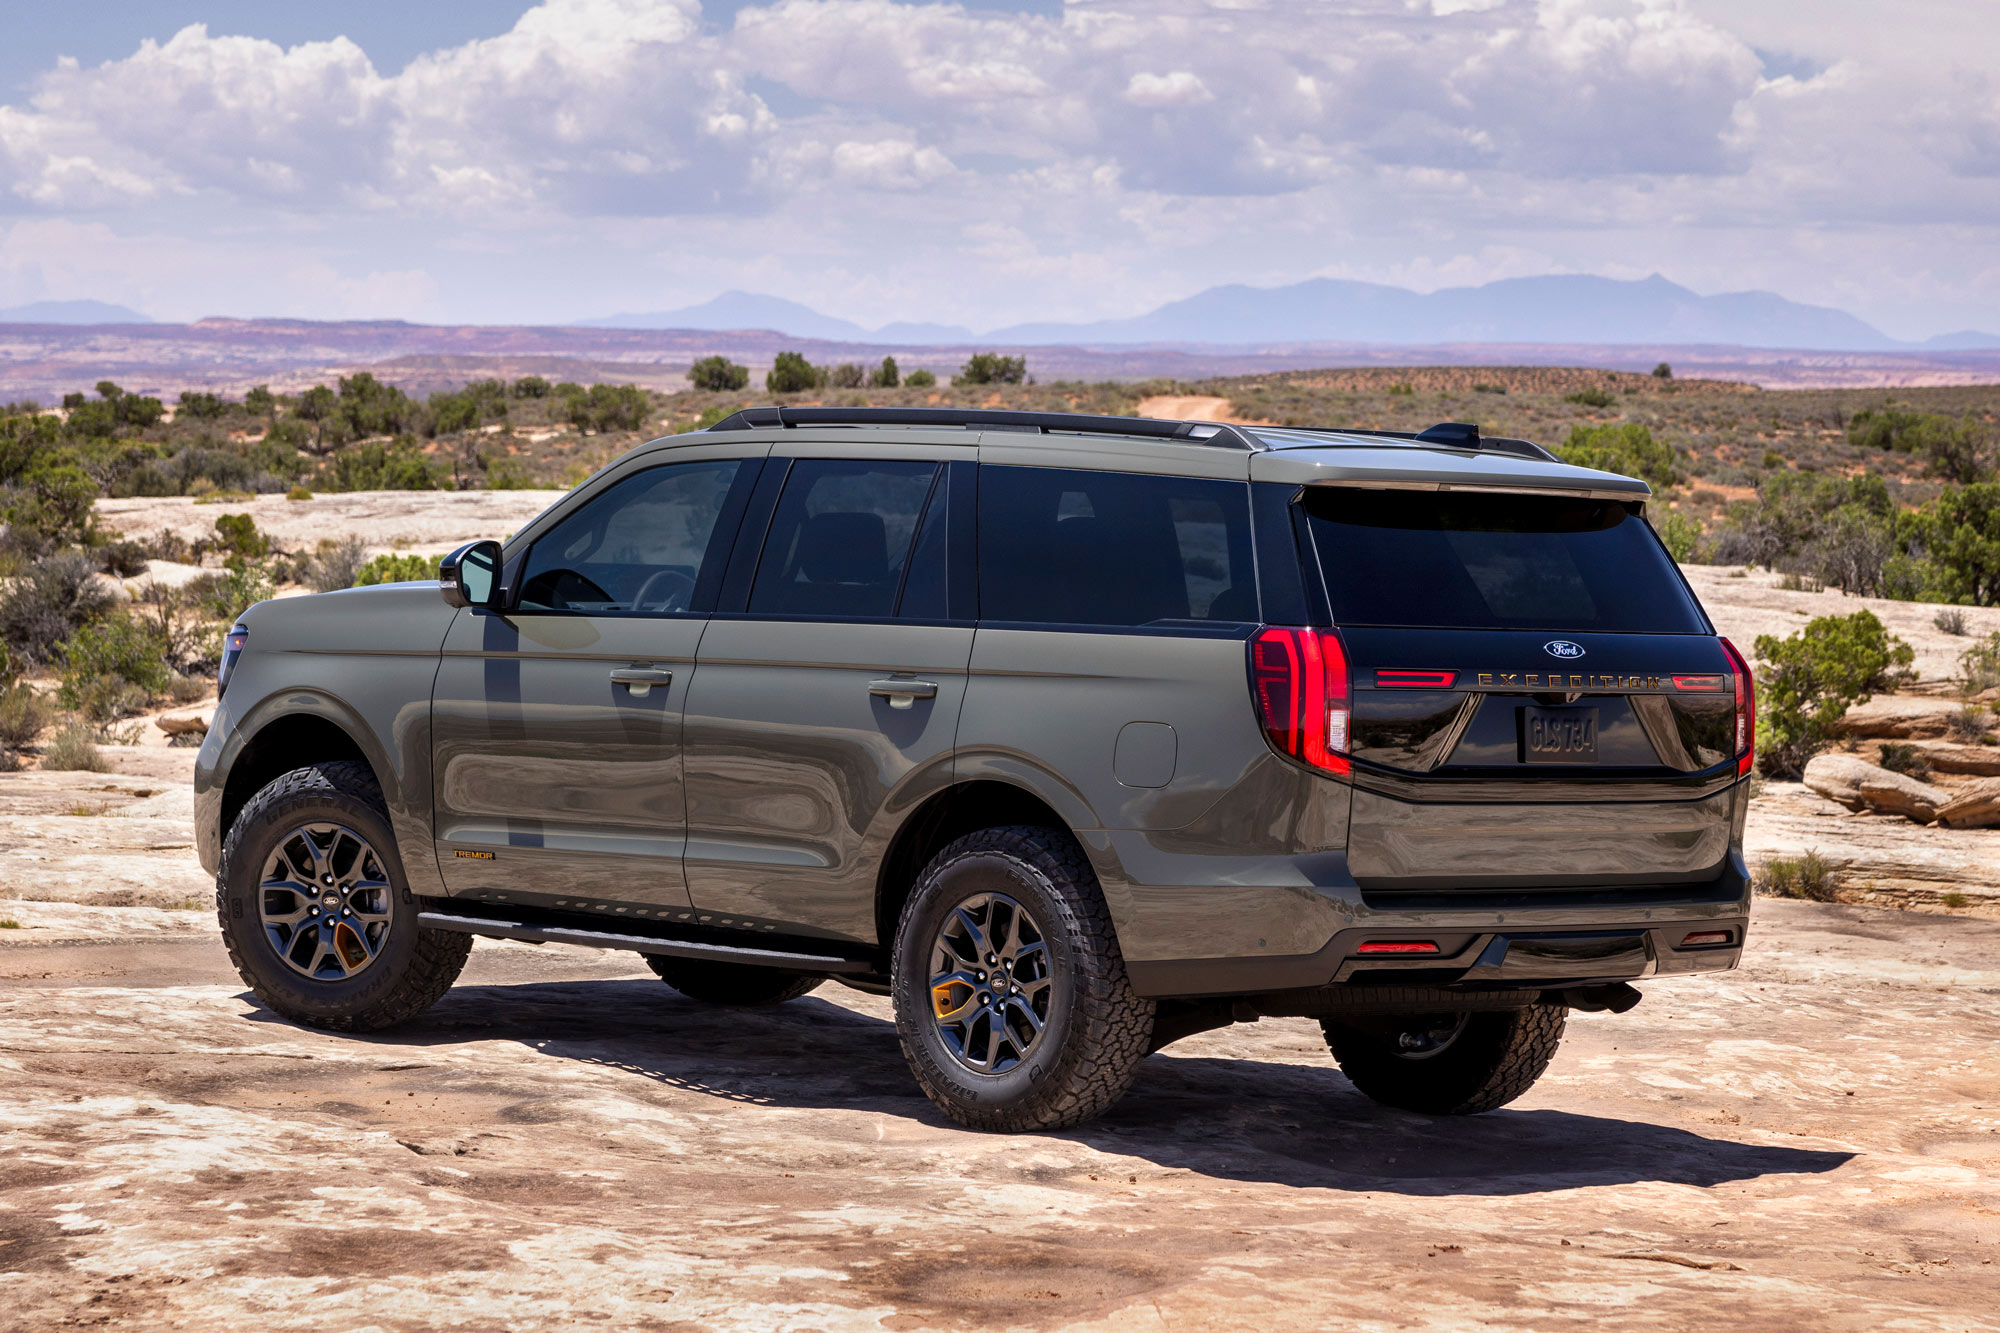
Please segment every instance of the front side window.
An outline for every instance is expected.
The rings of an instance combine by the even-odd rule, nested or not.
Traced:
[[[748,608],[752,614],[867,619],[894,615],[917,527],[940,470],[935,462],[856,460],[802,460],[791,465],[758,565]]]
[[[519,609],[591,614],[674,614],[688,611],[721,511],[742,464],[734,460],[676,464],[646,470],[623,479],[579,507],[534,543],[523,568]]]
[[[1061,469],[985,466],[979,471],[979,547],[980,618],[993,621],[1156,628],[1214,628],[1258,620],[1247,489],[1241,482]]]

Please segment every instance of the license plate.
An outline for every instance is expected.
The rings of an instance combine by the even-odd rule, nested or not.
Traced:
[[[1597,762],[1598,709],[1578,707],[1548,708],[1529,706],[1523,708],[1522,731],[1523,762],[1571,764]]]

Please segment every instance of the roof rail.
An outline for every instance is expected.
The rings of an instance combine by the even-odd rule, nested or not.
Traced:
[[[948,408],[847,407],[790,407],[771,405],[744,408],[708,428],[710,432],[826,425],[877,425],[932,426],[1031,431],[1039,433],[1069,432],[1131,436],[1252,450],[1259,447],[1242,433],[1225,423],[1191,422],[1072,413]]]
[[[1482,436],[1476,423],[1437,423],[1420,432],[1411,432],[1364,428],[1328,427],[1286,427],[1282,429],[1318,433],[1371,436],[1404,440],[1450,448],[1501,453],[1541,461],[1560,461],[1551,451],[1531,441],[1509,437]]]

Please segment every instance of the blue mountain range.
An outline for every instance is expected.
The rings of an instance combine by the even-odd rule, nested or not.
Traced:
[[[665,329],[767,329],[801,338],[889,344],[947,344],[983,341],[1001,345],[1180,343],[1255,345],[1310,342],[1401,344],[1485,343],[1690,344],[1855,351],[2000,349],[2000,335],[1969,331],[1914,342],[1898,341],[1845,311],[1800,303],[1763,290],[1703,296],[1657,275],[1634,281],[1579,275],[1549,275],[1420,293],[1391,285],[1320,278],[1281,287],[1218,286],[1134,317],[1086,322],[1036,322],[978,331],[955,325],[899,323],[871,329],[781,297],[732,291],[691,307],[578,321],[585,327]]]

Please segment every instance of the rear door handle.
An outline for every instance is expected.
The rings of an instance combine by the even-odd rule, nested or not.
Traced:
[[[610,679],[615,683],[624,684],[632,696],[645,697],[654,685],[667,686],[672,680],[672,670],[643,667],[629,667],[610,670]]]
[[[930,699],[936,696],[938,687],[935,683],[910,679],[886,679],[869,682],[870,695],[886,697],[892,709],[910,709],[917,698]]]

